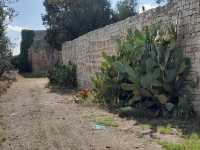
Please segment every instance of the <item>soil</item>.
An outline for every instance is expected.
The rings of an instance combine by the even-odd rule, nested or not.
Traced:
[[[12,81],[6,80],[0,80],[0,96],[4,94],[10,86],[12,83]]]
[[[0,96],[4,94],[14,81],[16,81],[16,79],[17,73],[15,71],[11,71],[6,73],[5,73],[1,76],[0,77]]]
[[[113,114],[95,107],[87,107],[73,103],[73,92],[67,92],[61,93],[53,91],[47,88],[48,80],[45,78],[24,78],[20,76],[17,82],[15,82],[7,92],[7,93],[0,98],[0,104],[3,118],[2,119],[4,123],[5,135],[4,141],[1,145],[0,149],[3,150],[161,150],[161,147],[148,135],[149,129],[143,129],[139,126],[138,126],[136,121],[123,119]],[[117,127],[110,127],[106,126],[102,129],[96,129],[96,123],[94,120],[93,116],[108,116],[113,118],[118,125]]]

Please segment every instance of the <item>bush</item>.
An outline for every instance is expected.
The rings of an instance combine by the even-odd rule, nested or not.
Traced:
[[[55,67],[48,72],[48,76],[50,83],[64,87],[73,88],[75,88],[77,86],[76,73],[76,66],[69,62],[69,64],[67,65],[59,64],[55,65]]]
[[[10,42],[6,35],[5,36],[5,32],[1,31],[4,30],[3,27],[2,28],[0,24],[0,76],[5,72],[10,70],[12,67],[11,63],[11,59],[12,55],[10,47]]]
[[[19,61],[19,55],[15,56],[12,56],[11,61],[12,67],[13,65],[13,69],[18,69],[19,68],[20,62],[19,63],[20,59]]]
[[[10,62],[11,56],[12,55],[10,45],[10,41],[6,35],[6,25],[10,18],[11,19],[13,16],[14,10],[8,6],[8,0],[1,0],[0,3],[0,77],[5,71],[9,71],[11,68],[12,67]]]
[[[12,66],[10,60],[10,58],[8,57],[4,58],[0,58],[0,78],[3,74],[3,73],[7,71],[7,72],[11,70]]]
[[[191,67],[190,59],[183,55],[183,51],[176,46],[176,35],[175,28],[171,25],[161,25],[157,24],[151,27],[145,27],[143,31],[136,30],[135,32],[129,31],[126,40],[119,40],[119,48],[117,56],[107,56],[103,53],[104,59],[101,68],[101,72],[96,74],[92,79],[94,87],[93,90],[97,98],[108,107],[114,109],[122,107],[132,107],[152,114],[152,116],[177,117],[188,117],[193,114],[193,109],[191,101],[192,99],[192,91],[195,83],[191,80],[189,75]]]

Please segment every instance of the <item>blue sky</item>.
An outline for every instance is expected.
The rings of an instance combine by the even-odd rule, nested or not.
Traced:
[[[24,29],[41,30],[46,28],[42,25],[41,15],[45,13],[45,10],[43,6],[43,1],[45,0],[19,0],[18,2],[11,5],[16,11],[18,15],[17,15],[9,25],[8,28],[8,35],[11,40],[11,41],[15,46],[13,49],[13,54],[15,55],[19,54],[20,50],[18,49],[20,49],[19,45],[21,40],[21,30]],[[148,9],[149,9],[156,6],[154,0],[138,0],[140,5],[139,7],[144,6]],[[112,5],[114,8],[118,0],[111,0]]]

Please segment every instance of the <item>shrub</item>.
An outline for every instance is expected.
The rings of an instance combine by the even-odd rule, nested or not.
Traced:
[[[119,49],[116,56],[106,56],[104,53],[104,61],[101,67],[101,72],[96,74],[92,79],[94,87],[94,90],[96,97],[110,108],[117,108],[130,106],[149,113],[152,113],[152,116],[162,116],[169,117],[174,116],[183,117],[187,117],[193,114],[193,110],[191,101],[192,99],[192,91],[194,83],[189,77],[191,65],[190,59],[183,55],[183,51],[176,46],[176,33],[174,27],[171,25],[160,25],[158,24],[151,27],[145,27],[143,31],[136,30],[135,32],[129,31],[126,39],[119,40]]]
[[[14,69],[18,69],[19,67],[20,61],[19,63],[20,59],[19,61],[19,55],[15,56],[12,56],[11,61],[11,63]]]
[[[121,84],[127,81],[127,77],[124,73],[118,72],[114,66],[116,61],[118,61],[118,59],[120,59],[115,56],[107,56],[105,53],[103,54],[104,60],[101,67],[101,71],[91,78],[93,85],[93,92],[99,104],[104,105],[110,109],[113,110],[120,107],[127,106],[131,95],[131,92],[123,90],[121,87]]]
[[[4,72],[9,71],[11,71],[9,70],[13,67],[12,66],[10,62],[10,57],[5,57],[7,58],[0,58],[0,78],[2,76]]]
[[[0,25],[0,77],[5,71],[9,71],[12,67],[11,62],[11,57],[12,55],[10,47],[10,42],[8,38],[6,37],[5,33],[1,31],[2,30],[3,30],[1,26]]]
[[[12,18],[14,11],[13,9],[8,6],[8,2],[10,1],[5,0],[1,0],[0,3],[0,77],[5,71],[9,71],[11,66],[10,60],[12,55],[10,45],[10,41],[6,35],[6,25],[7,21]]]
[[[54,65],[56,66],[52,69],[50,71],[49,69],[48,76],[50,83],[64,87],[73,88],[75,88],[77,86],[76,73],[76,66],[69,62],[69,64],[67,65],[60,64]]]

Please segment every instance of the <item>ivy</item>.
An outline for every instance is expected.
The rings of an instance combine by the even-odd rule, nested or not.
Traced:
[[[34,39],[34,31],[30,30],[23,30],[21,34],[22,38],[20,51],[19,62],[19,71],[22,72],[31,72],[32,70],[31,64],[30,63],[28,59],[28,51],[32,44]]]

